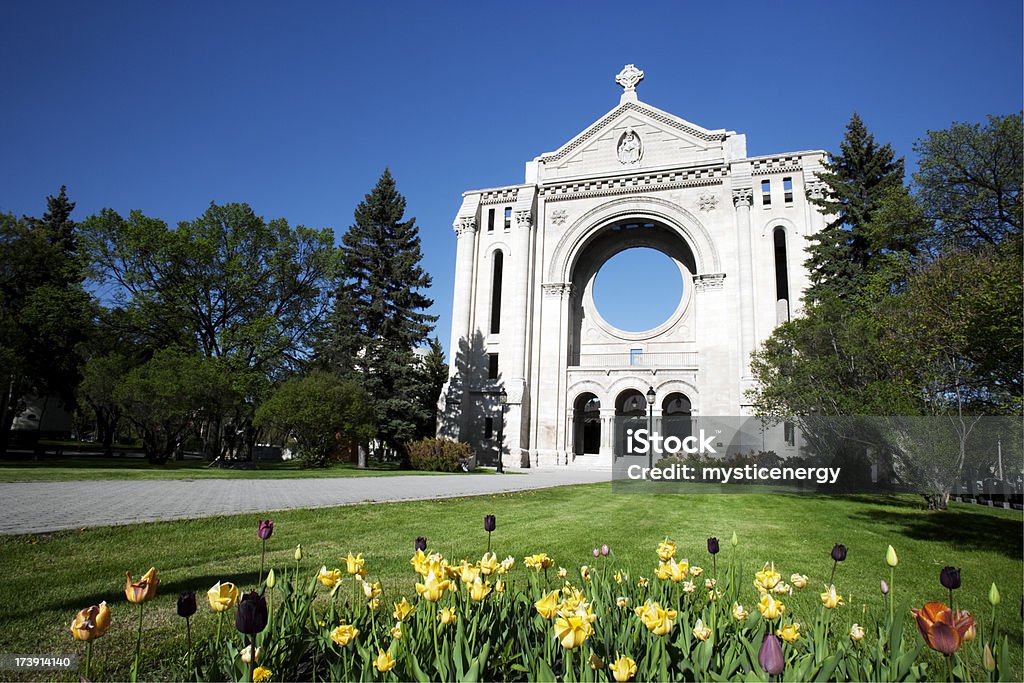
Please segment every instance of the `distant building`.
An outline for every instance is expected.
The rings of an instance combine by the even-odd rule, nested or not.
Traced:
[[[648,416],[647,391],[654,389],[654,429],[684,431],[693,416],[739,416],[751,414],[744,392],[752,386],[749,356],[780,322],[788,320],[809,281],[804,266],[806,237],[824,227],[824,218],[807,198],[824,190],[816,176],[827,156],[820,150],[747,157],[745,136],[728,130],[703,128],[638,100],[636,87],[644,74],[630,64],[615,79],[624,88],[618,105],[556,150],[529,160],[523,184],[465,192],[454,222],[457,244],[451,347],[451,376],[441,398],[438,434],[461,438],[482,453],[497,449],[500,390],[506,390],[504,437],[507,465],[608,467],[624,446],[623,424]],[[670,318],[655,328],[638,334],[617,329],[600,316],[593,299],[594,280],[602,264],[621,251],[641,246],[657,249],[677,263],[683,280],[683,294]],[[800,447],[792,425],[780,425],[767,439],[782,457]],[[638,307],[659,293],[645,290],[640,272],[635,294]]]

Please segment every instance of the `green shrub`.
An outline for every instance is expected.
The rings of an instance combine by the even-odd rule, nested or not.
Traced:
[[[435,438],[427,438],[411,442],[406,445],[411,465],[415,470],[454,472],[460,469],[462,460],[473,455],[471,447],[467,444],[451,440]]]

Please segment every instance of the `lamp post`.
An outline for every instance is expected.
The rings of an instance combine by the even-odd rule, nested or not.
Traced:
[[[499,394],[499,402],[500,416],[498,428],[498,458],[496,472],[500,474],[504,474],[503,463],[503,436],[505,417],[505,409],[508,399],[507,392],[503,386]]]
[[[653,422],[653,408],[656,398],[656,393],[651,385],[646,394],[646,398],[648,406],[648,435],[648,464],[649,468],[653,468],[653,446],[652,442]]]

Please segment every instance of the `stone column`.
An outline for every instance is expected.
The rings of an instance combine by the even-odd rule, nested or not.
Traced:
[[[449,377],[454,376],[457,365],[456,361],[463,343],[468,343],[470,338],[471,312],[473,281],[475,242],[477,226],[475,217],[460,217],[454,222],[453,227],[457,237],[455,284],[453,299],[453,314],[451,326],[451,343],[449,349]]]
[[[751,379],[750,368],[750,356],[755,347],[754,318],[754,306],[750,209],[752,204],[752,190],[747,188],[733,190],[733,197],[736,215],[738,263],[737,277],[739,294],[740,329],[741,378],[745,380]]]
[[[523,465],[521,450],[525,434],[523,412],[529,404],[526,394],[525,363],[528,314],[529,268],[531,251],[532,213],[528,210],[517,210],[514,214],[510,255],[511,261],[509,276],[505,281],[508,294],[507,308],[502,309],[503,317],[509,324],[502,324],[502,373],[508,397],[509,409],[507,428],[508,464],[517,467]]]

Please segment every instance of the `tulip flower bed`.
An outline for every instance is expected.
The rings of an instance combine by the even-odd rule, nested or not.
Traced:
[[[399,534],[417,527],[435,540],[408,536],[406,549],[332,542],[329,553],[309,540],[301,512],[276,514],[276,525],[232,518],[233,535],[222,544],[249,548],[237,571],[218,572],[215,556],[195,570],[210,582],[197,590],[166,594],[160,571],[125,580],[123,598],[64,610],[63,634],[91,644],[94,679],[140,678],[222,680],[672,680],[854,680],[1017,679],[1020,673],[1019,560],[998,576],[1005,598],[981,578],[975,550],[963,550],[969,568],[962,573],[934,562],[948,551],[939,544],[894,536],[892,545],[878,543],[879,522],[818,532],[842,535],[846,545],[819,543],[796,550],[787,537],[804,535],[798,525],[788,530],[768,516],[754,522],[718,509],[733,506],[793,513],[804,506],[809,519],[886,511],[884,503],[756,496],[690,497],[611,496],[583,511],[567,509],[598,487],[578,488],[438,503],[400,504],[338,511],[337,533],[359,539],[382,532],[392,544],[395,531],[377,528],[390,517]],[[641,524],[603,523],[592,513],[617,508],[621,513],[655,501],[694,505],[678,513],[668,507]],[[707,522],[722,538],[697,533],[696,501],[723,518]],[[541,523],[528,512],[557,512],[560,499],[568,518]],[[659,521],[675,531],[651,536]],[[444,511],[445,520],[431,519],[427,511]],[[453,549],[478,546],[474,556]],[[586,544],[595,529],[603,542]],[[906,513],[888,508],[893,521]],[[736,536],[723,524],[736,521]],[[136,563],[147,554],[135,548]],[[479,513],[498,510],[497,519]],[[151,635],[158,622],[162,638]]]

